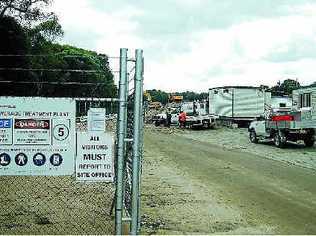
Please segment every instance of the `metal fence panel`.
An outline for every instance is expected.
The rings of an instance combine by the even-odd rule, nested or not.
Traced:
[[[0,216],[0,234],[114,234],[114,229],[113,215],[111,217],[111,206],[114,199],[115,186],[113,184],[99,183],[92,183],[88,184],[76,182],[75,175],[69,176],[0,176],[0,187],[1,191],[0,198],[1,205]],[[116,131],[116,114],[117,106],[115,100],[107,99],[77,99],[77,106],[76,130],[83,131],[87,129],[87,122],[86,115],[90,107],[102,107],[107,109],[106,129],[114,135]],[[78,107],[81,107],[79,112]]]

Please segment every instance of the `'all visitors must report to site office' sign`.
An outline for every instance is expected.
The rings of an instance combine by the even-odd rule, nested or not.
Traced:
[[[77,181],[100,182],[98,181],[109,182],[113,182],[114,176],[114,170],[113,151],[114,141],[112,135],[103,131],[91,131],[87,132],[77,132],[77,147],[76,170],[76,177]]]
[[[68,175],[74,173],[75,145],[75,114],[76,104],[73,99],[57,98],[17,97],[0,97],[0,175]]]

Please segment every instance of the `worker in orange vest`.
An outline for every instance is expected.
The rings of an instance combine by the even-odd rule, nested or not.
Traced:
[[[187,115],[186,117],[186,112],[182,111],[179,116],[179,119],[180,129],[181,127],[184,128],[186,127],[186,121]]]

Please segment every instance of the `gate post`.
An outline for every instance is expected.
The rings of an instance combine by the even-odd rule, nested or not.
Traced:
[[[132,201],[131,232],[130,230],[131,235],[136,235],[138,232],[138,225],[139,203],[139,190],[140,168],[141,135],[142,124],[141,120],[142,116],[142,109],[143,107],[142,100],[143,93],[142,95],[143,77],[143,51],[137,48],[135,59],[136,57],[135,77],[134,86],[135,90],[134,105],[134,117],[133,126],[134,134],[133,151],[132,174]]]
[[[126,95],[127,79],[127,49],[120,49],[120,69],[119,92],[119,107],[117,137],[117,159],[116,194],[115,227],[116,235],[122,235],[122,229],[123,207],[123,184],[124,162],[124,140],[126,136],[126,128],[127,122],[126,118],[127,108],[127,99]]]

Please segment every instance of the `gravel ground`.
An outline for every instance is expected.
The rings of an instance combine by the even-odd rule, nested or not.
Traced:
[[[44,235],[105,234],[114,234],[114,215],[110,214],[112,204],[115,192],[115,184],[97,183],[86,184],[77,182],[74,175],[72,176],[62,176],[56,177],[36,176],[30,177],[22,176],[0,177],[0,187],[1,191],[0,198],[1,207],[0,214],[0,234],[14,234],[23,234],[32,235],[39,234]],[[116,117],[106,121],[106,130],[114,135],[116,130]],[[86,122],[76,123],[76,129],[82,131],[87,130]]]
[[[227,129],[203,131],[198,131],[170,129],[147,126],[145,133],[145,138],[142,186],[142,234],[149,234],[308,234],[316,234],[316,186],[314,182],[316,175],[314,170],[293,165],[289,160],[276,161],[254,154],[252,149],[259,148],[262,153],[272,152],[291,153],[291,149],[297,153],[309,151],[313,154],[313,149],[306,149],[299,145],[290,145],[286,150],[280,150],[268,145],[257,145],[249,144],[245,130],[233,130]],[[238,140],[243,139],[243,144]]]
[[[0,234],[41,235],[59,235],[90,234],[114,234],[114,218],[110,214],[111,206],[114,194],[114,186],[102,183],[88,184],[79,183],[75,181],[74,176],[56,177],[47,177],[43,176],[35,177],[0,177],[0,186],[2,194],[0,196],[1,207],[0,214]]]
[[[221,147],[226,150],[238,150],[244,152],[255,154],[261,157],[267,158],[311,169],[316,170],[316,146],[310,148],[306,148],[303,143],[288,143],[284,149],[280,149],[274,146],[272,142],[267,142],[256,144],[254,144],[249,141],[247,129],[239,129],[219,128],[214,130],[187,130],[178,132],[178,136],[179,135],[190,138],[194,140],[205,142],[217,145]]]

